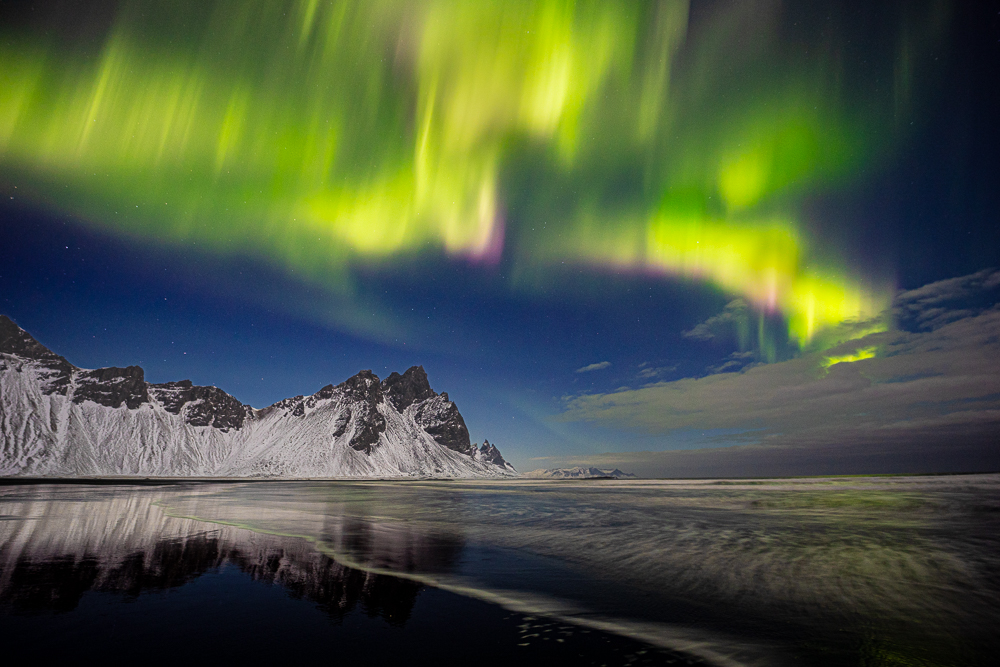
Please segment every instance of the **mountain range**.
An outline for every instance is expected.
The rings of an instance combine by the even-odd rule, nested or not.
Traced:
[[[573,468],[539,469],[525,473],[523,477],[551,479],[590,479],[599,478],[632,479],[636,478],[636,474],[624,472],[616,468],[612,470],[602,469],[594,467],[582,467],[578,466]]]
[[[447,393],[434,392],[421,365],[380,379],[367,369],[337,385],[329,384],[311,395],[288,398],[261,409],[252,408],[215,386],[198,386],[187,380],[157,384],[146,382],[140,366],[80,369],[47,348],[5,316],[0,315],[0,476],[32,476],[269,477],[288,478],[339,477],[490,477],[518,475],[495,446],[485,440],[481,447],[471,443],[466,423]]]

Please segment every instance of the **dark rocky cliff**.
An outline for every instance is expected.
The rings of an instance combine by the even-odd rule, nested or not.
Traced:
[[[422,366],[413,366],[401,375],[394,372],[382,381],[382,389],[391,404],[400,412],[412,405],[418,404],[414,416],[418,424],[441,445],[465,454],[470,454],[473,450],[468,429],[455,404],[449,400],[447,393],[438,394],[430,387],[426,372]]]
[[[7,354],[37,361],[40,369],[48,370],[48,375],[43,385],[43,390],[47,395],[55,394],[66,395],[72,373],[76,368],[64,358],[54,353],[40,343],[6,316],[0,314],[0,354]]]
[[[186,422],[195,426],[212,426],[224,431],[241,428],[250,411],[248,407],[229,394],[214,386],[196,386],[189,379],[181,381],[149,385],[149,392],[169,413],[180,414],[184,409]]]
[[[483,444],[480,448],[480,457],[484,460],[499,466],[504,467],[508,465],[498,449],[486,439]]]

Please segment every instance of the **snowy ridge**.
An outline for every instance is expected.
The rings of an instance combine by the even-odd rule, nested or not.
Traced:
[[[422,366],[382,379],[365,370],[337,386],[329,385],[314,394],[286,399],[261,410],[245,405],[216,387],[198,387],[187,381],[158,384],[145,383],[141,367],[80,370],[40,344],[10,320],[0,314],[0,476],[89,476],[112,475],[157,476],[305,477],[491,477],[518,474],[487,441],[480,449],[470,443],[468,430],[453,401],[431,389]]]
[[[632,479],[636,478],[636,474],[624,472],[616,468],[612,470],[578,466],[571,468],[549,469],[539,469],[525,473],[523,477],[553,479],[590,479],[599,478]]]

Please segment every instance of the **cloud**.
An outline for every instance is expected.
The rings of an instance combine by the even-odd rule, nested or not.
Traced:
[[[1000,296],[1000,270],[986,269],[970,275],[940,281],[899,294],[894,303],[893,314],[901,329],[912,331],[931,331],[951,322],[977,314],[994,305]]]
[[[756,443],[748,449],[774,469],[807,471],[809,460],[833,462],[842,454],[844,468],[853,455],[857,462],[882,452],[881,465],[890,467],[924,455],[927,464],[943,465],[950,447],[958,460],[968,442],[975,442],[993,452],[1000,451],[1000,307],[982,305],[983,295],[1000,285],[998,272],[983,272],[899,294],[895,310],[908,313],[920,330],[873,333],[832,348],[775,364],[755,365],[734,373],[719,373],[731,367],[721,364],[714,375],[658,383],[638,389],[573,397],[567,401],[562,419],[668,435],[680,429],[755,429]],[[736,460],[753,469],[745,451],[735,458],[733,447],[692,454],[655,453],[658,459],[685,460],[692,471],[702,465],[706,474],[727,459],[730,469]],[[834,363],[823,373],[824,360],[858,357],[857,351],[875,349],[875,356],[850,363]],[[595,461],[595,465],[631,465],[618,454],[608,454],[612,459]],[[978,299],[980,306],[949,309],[948,305]]]
[[[726,360],[720,364],[714,366],[710,366],[706,369],[709,374],[720,373],[729,373],[739,371],[747,368],[754,364],[756,356],[754,352],[750,351],[744,352],[734,352],[728,356]]]
[[[819,424],[837,425],[841,421],[882,426],[891,420],[906,421],[918,405],[923,415],[929,405],[949,413],[956,401],[975,401],[1000,392],[1000,312],[995,310],[947,325],[932,333],[918,334],[899,332],[872,335],[823,353],[816,353],[781,363],[755,366],[740,373],[718,374],[696,379],[688,378],[624,392],[580,396],[569,401],[565,415],[568,419],[636,425],[646,430],[662,432],[678,428],[725,428],[762,426],[779,433],[814,427]],[[821,358],[872,346],[882,349],[880,357],[832,365],[825,377],[819,371]]]
[[[596,363],[590,364],[580,368],[575,371],[577,373],[582,373],[605,369],[611,366],[611,364],[608,360]]]
[[[654,380],[673,372],[677,369],[677,365],[657,367],[650,366],[646,363],[640,365],[640,370],[638,374],[638,378],[648,380]]]
[[[684,337],[695,340],[706,341],[718,338],[728,338],[734,334],[741,335],[748,325],[749,319],[749,305],[742,299],[735,299],[727,304],[722,312],[709,318],[691,329],[681,333]]]

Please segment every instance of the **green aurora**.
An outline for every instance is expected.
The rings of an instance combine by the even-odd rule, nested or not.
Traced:
[[[125,2],[97,47],[0,27],[0,165],[35,202],[80,216],[100,228],[153,242],[193,243],[220,254],[259,257],[336,293],[351,294],[358,269],[417,255],[448,256],[492,264],[509,258],[520,276],[539,276],[562,263],[699,280],[747,300],[762,319],[757,345],[763,357],[774,357],[763,317],[778,314],[795,346],[821,348],[837,343],[836,330],[877,317],[889,305],[894,286],[855,270],[851,258],[820,259],[810,246],[803,205],[811,193],[842,186],[892,153],[914,101],[921,45],[935,39],[944,21],[940,9],[908,9],[863,69],[853,65],[844,17],[822,25],[795,25],[781,2],[736,3],[703,10],[698,22],[687,2],[321,2],[315,0],[287,3],[244,0],[214,3]],[[535,229],[530,236],[514,234],[514,225]]]

